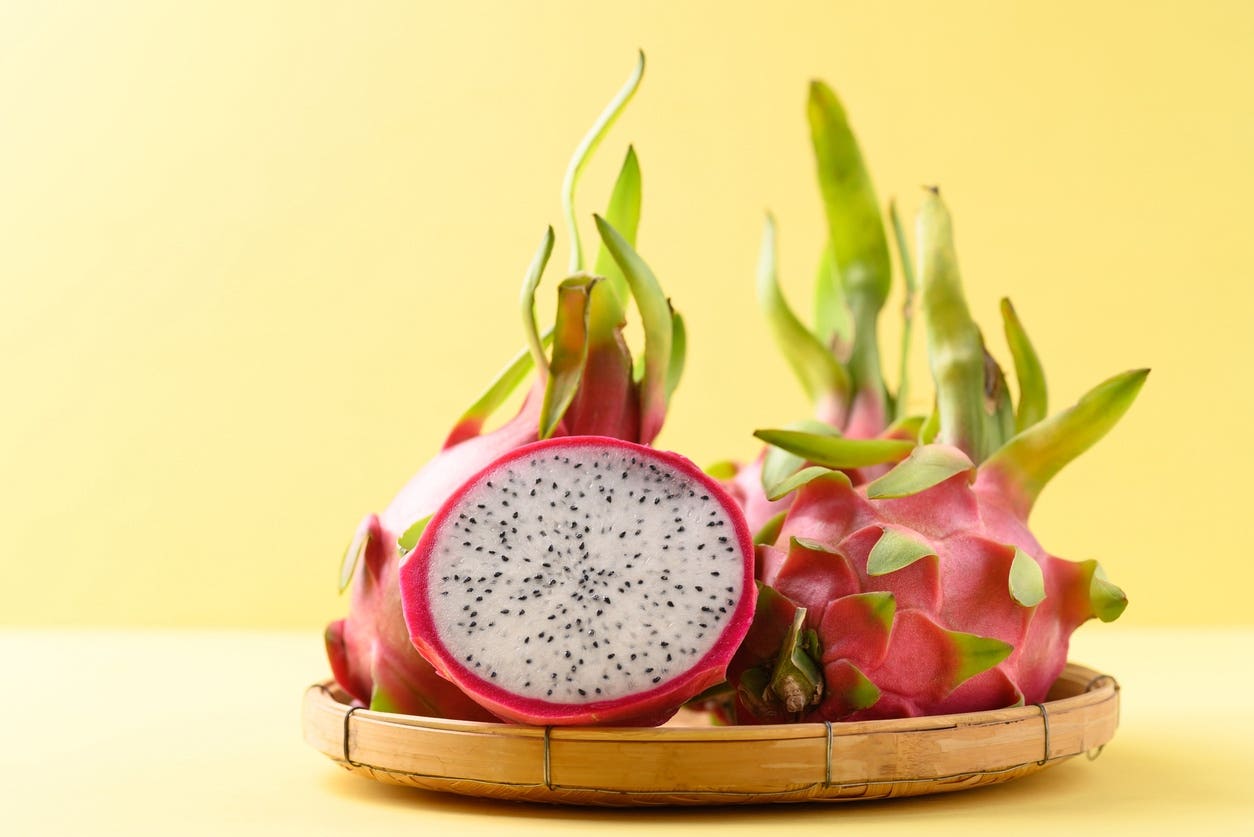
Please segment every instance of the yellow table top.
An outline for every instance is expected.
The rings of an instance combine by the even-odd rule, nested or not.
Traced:
[[[2,702],[4,733],[0,756],[0,821],[6,834],[244,835],[249,834],[500,834],[624,833],[647,826],[651,834],[700,830],[721,835],[793,827],[856,829],[859,836],[902,833],[974,835],[991,826],[1001,834],[1133,833],[1254,834],[1254,703],[1251,699],[1254,629],[1150,629],[1089,625],[1074,638],[1072,659],[1115,675],[1122,684],[1122,723],[1114,740],[1094,763],[1078,758],[1005,785],[937,796],[877,802],[790,805],[741,808],[599,810],[487,801],[386,786],[348,774],[301,741],[299,707],[305,686],[327,676],[320,637],[313,633],[64,631],[9,628],[0,632],[0,653],[5,673]]]

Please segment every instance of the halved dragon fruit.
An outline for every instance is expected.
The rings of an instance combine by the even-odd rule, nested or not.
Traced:
[[[344,557],[339,583],[352,589],[348,617],[331,623],[325,633],[327,651],[337,683],[357,701],[378,710],[472,720],[490,719],[489,714],[436,673],[411,644],[401,610],[397,565],[427,520],[464,481],[502,455],[524,444],[555,436],[597,434],[648,444],[661,429],[670,397],[680,378],[685,356],[685,331],[652,272],[633,248],[640,217],[642,184],[636,153],[629,147],[604,216],[595,218],[601,242],[592,274],[586,273],[573,201],[578,177],[590,155],[638,87],[645,66],[642,54],[631,76],[574,153],[562,192],[571,242],[570,275],[559,284],[556,323],[543,335],[536,325],[534,298],[556,239],[548,228],[524,278],[521,303],[527,346],[453,426],[441,450],[414,475],[381,514],[365,517]],[[519,413],[499,427],[485,433],[485,423],[535,368],[536,374]],[[623,336],[628,307],[634,301],[646,339],[638,367]]]
[[[492,713],[510,721],[543,725],[623,723],[645,725],[663,723],[687,700],[724,679],[726,667],[751,624],[754,609],[753,546],[742,513],[717,483],[682,456],[605,437],[566,437],[524,446],[502,457],[460,488],[439,510],[400,567],[401,590],[411,641],[440,673]]]

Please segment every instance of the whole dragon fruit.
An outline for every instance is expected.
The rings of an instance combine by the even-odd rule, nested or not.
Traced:
[[[602,243],[592,274],[586,273],[573,204],[578,177],[589,157],[636,90],[644,72],[643,53],[630,78],[576,150],[566,174],[562,197],[571,239],[570,276],[559,284],[555,327],[542,336],[535,322],[534,295],[555,242],[549,228],[525,276],[521,300],[527,347],[454,425],[441,451],[420,469],[382,513],[364,518],[342,560],[340,588],[352,587],[348,617],[331,623],[325,633],[327,652],[336,681],[354,700],[377,710],[463,719],[492,719],[491,715],[436,672],[412,645],[403,616],[397,562],[415,545],[427,520],[464,481],[510,450],[536,440],[565,435],[600,435],[648,445],[657,435],[664,420],[668,401],[682,373],[685,343],[682,319],[673,312],[653,274],[633,249],[641,202],[641,179],[636,155],[630,147],[614,186],[606,215],[595,220]],[[539,370],[519,412],[497,430],[482,432],[487,419],[526,378],[533,368]],[[623,335],[627,303],[633,300],[640,314],[645,337],[642,361],[637,369]]]
[[[990,709],[1042,701],[1065,664],[1070,633],[1086,619],[1114,620],[1127,605],[1123,591],[1108,581],[1096,561],[1071,562],[1048,554],[1030,531],[1026,520],[1041,489],[1064,466],[1103,436],[1130,407],[1149,370],[1132,370],[1101,383],[1067,410],[1048,418],[1042,367],[1008,300],[1001,309],[1019,383],[1018,409],[1012,404],[1002,372],[987,351],[962,294],[948,213],[935,189],[926,196],[917,225],[923,312],[936,395],[935,410],[918,431],[918,444],[892,451],[881,442],[797,431],[761,434],[807,463],[772,487],[770,497],[792,496],[774,543],[759,547],[758,577],[763,586],[753,628],[729,670],[738,721],[860,720]],[[902,461],[874,480],[858,486],[848,477],[851,470]]]

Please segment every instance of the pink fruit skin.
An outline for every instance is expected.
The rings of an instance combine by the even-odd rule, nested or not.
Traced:
[[[735,476],[723,483],[724,487],[742,508],[749,528],[753,532],[757,532],[773,517],[788,508],[791,497],[773,501],[768,500],[764,491],[761,480],[764,452],[757,459],[738,468]]]
[[[1054,557],[1040,546],[997,487],[974,482],[966,471],[924,491],[899,499],[867,499],[864,491],[833,480],[818,480],[799,489],[775,546],[759,550],[767,583],[807,611],[807,626],[818,631],[823,649],[822,669],[828,682],[824,702],[804,720],[862,720],[971,711],[1042,702],[1065,664],[1070,634],[1094,614],[1088,593],[1089,578],[1082,565]],[[936,552],[892,573],[871,577],[867,572],[868,556],[886,528],[897,528]],[[1011,654],[996,665],[956,685],[961,653],[948,634],[953,631],[998,639],[1013,646]],[[1021,605],[1009,595],[1009,573],[1015,546],[1035,560],[1043,571],[1047,597],[1033,608]],[[881,698],[869,708],[851,710],[839,685],[848,682],[852,665],[880,689]],[[891,626],[866,614],[863,593],[889,591],[896,601]],[[796,537],[816,542],[826,550],[810,549],[791,540]]]
[[[674,714],[683,702],[724,679],[726,667],[752,622],[757,593],[753,579],[753,549],[749,530],[733,501],[712,478],[681,456],[606,437],[587,436],[544,441],[522,447],[496,461],[458,489],[436,513],[415,550],[400,565],[401,594],[411,641],[445,678],[454,683],[497,716],[513,722],[540,725],[564,725],[617,724],[637,726],[658,725]],[[446,515],[470,485],[504,465],[556,446],[575,451],[581,446],[615,448],[665,462],[699,484],[733,513],[736,541],[744,557],[743,594],[722,635],[708,653],[684,675],[625,700],[563,704],[516,696],[468,670],[444,647],[430,613],[428,568],[431,552],[446,521]]]

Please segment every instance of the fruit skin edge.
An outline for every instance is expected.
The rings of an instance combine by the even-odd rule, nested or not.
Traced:
[[[728,511],[737,545],[745,557],[740,598],[717,642],[682,676],[634,696],[630,712],[611,700],[567,705],[535,699],[522,699],[460,666],[440,640],[429,610],[425,605],[430,585],[424,562],[442,533],[436,523],[426,529],[416,548],[400,563],[404,608],[412,643],[444,679],[473,694],[475,701],[503,719],[520,718],[557,724],[570,724],[572,712],[585,716],[587,723],[608,724],[615,721],[631,725],[655,726],[678,711],[684,701],[723,681],[726,666],[749,628],[757,599],[754,571],[752,536],[734,500],[718,482],[681,454],[626,442],[613,437],[569,436],[526,444],[501,456],[468,480],[451,495],[431,519],[447,525],[453,518],[447,514],[482,479],[508,463],[557,449],[599,448],[609,449],[662,461],[703,489]]]

